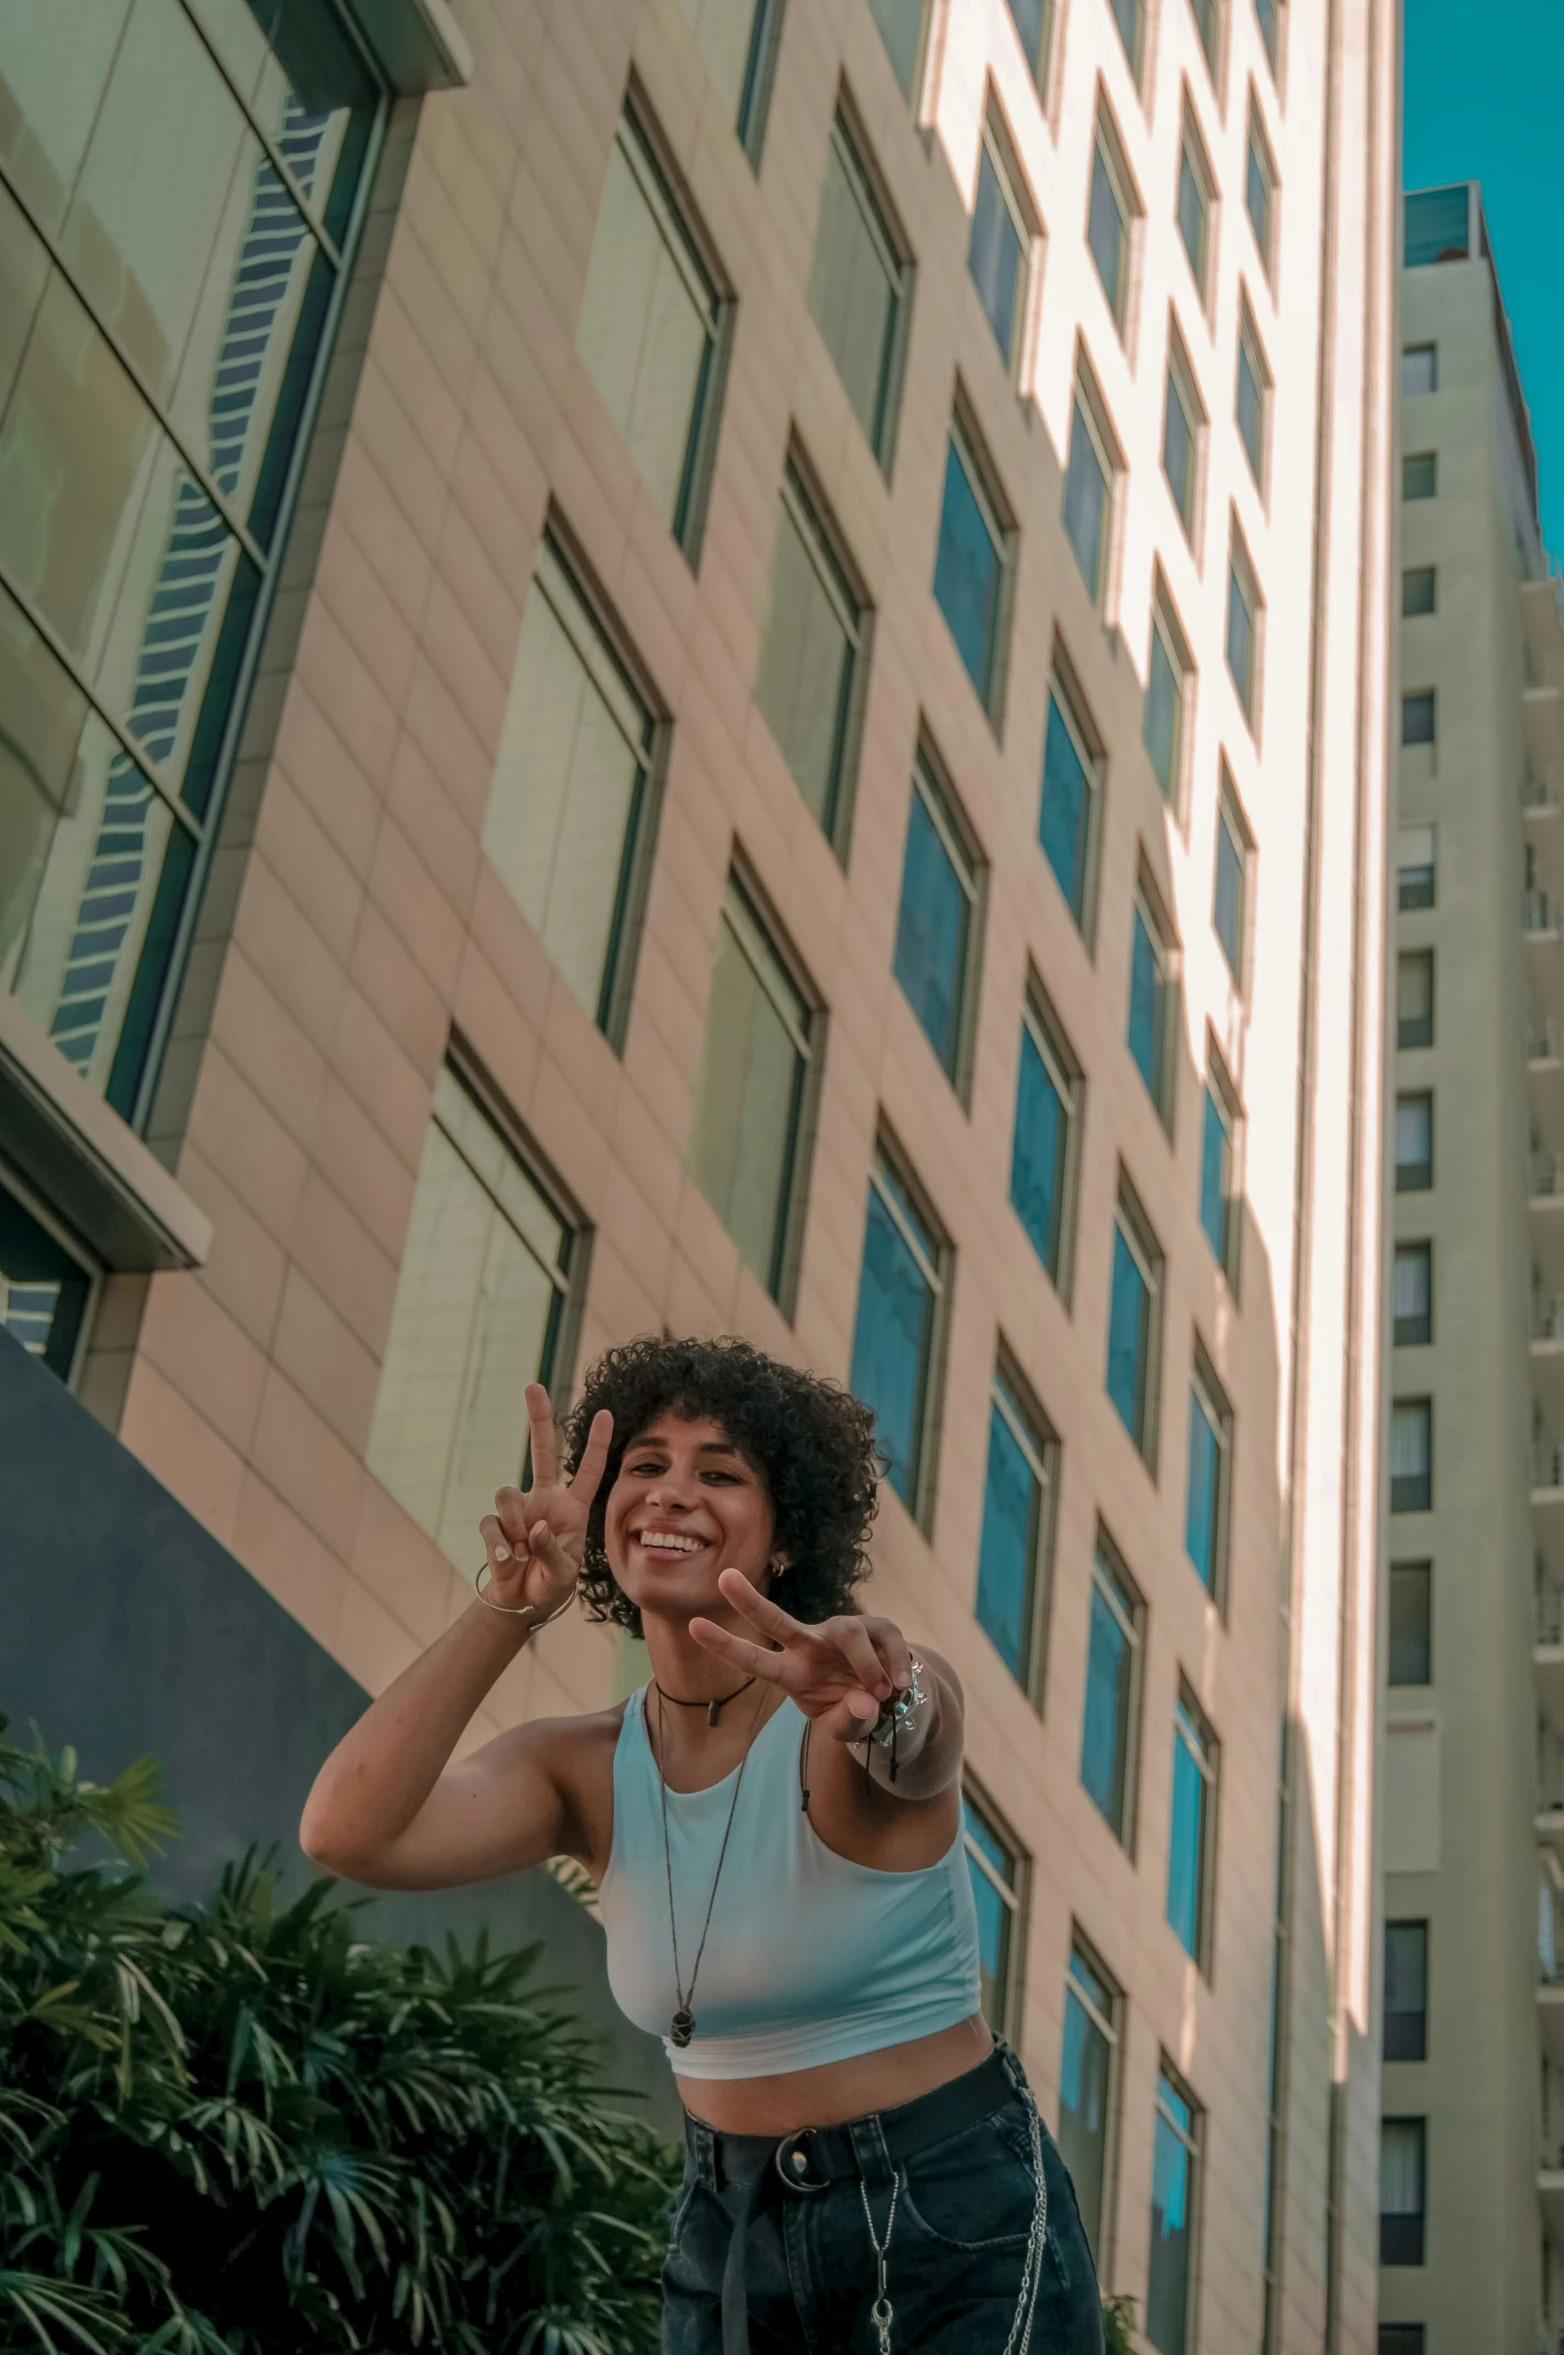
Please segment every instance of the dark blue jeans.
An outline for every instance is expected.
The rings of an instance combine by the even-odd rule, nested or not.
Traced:
[[[1092,2260],[1065,2162],[1030,2103],[1017,2061],[1004,2049],[966,2084],[1001,2067],[1007,2078],[995,2107],[897,2160],[895,2146],[942,2122],[948,2089],[833,2131],[775,2142],[719,2134],[689,2119],[686,2170],[663,2279],[663,2355],[879,2355],[872,2312],[879,2282],[869,2223],[884,2244],[893,2188],[897,2200],[885,2259],[891,2355],[1038,2355],[1102,2355],[1101,2309]],[[736,2289],[735,2231],[742,2236],[741,2295]],[[1039,2201],[1034,2151],[1041,2155],[1045,2201]],[[835,2159],[816,2150],[829,2139]]]

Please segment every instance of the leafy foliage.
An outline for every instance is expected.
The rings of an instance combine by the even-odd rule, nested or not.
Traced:
[[[1113,2298],[1103,2302],[1104,2355],[1133,2355],[1134,2301],[1128,2298]]]
[[[166,1909],[139,1875],[177,1829],[145,1760],[104,1788],[80,1780],[73,1755],[26,1754],[7,1741],[0,1717],[0,2355],[408,2355],[651,2355],[657,2340],[657,2281],[677,2163],[645,2127],[617,2113],[594,2072],[589,2039],[532,1979],[538,1955],[365,1944],[327,1881],[285,1904],[272,1875],[253,1855],[229,1867],[204,1905]],[[107,1861],[64,1863],[86,1837]]]

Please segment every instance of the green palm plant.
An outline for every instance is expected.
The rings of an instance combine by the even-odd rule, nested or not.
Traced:
[[[6,1743],[0,1719],[0,2355],[303,2355],[436,2349],[475,2355],[650,2355],[657,2337],[656,2284],[677,2160],[598,2083],[590,2043],[554,1991],[533,1985],[538,1954],[368,1944],[326,1881],[285,1902],[270,1871],[253,1855],[230,1866],[204,1905],[167,1910],[148,1891],[139,1869],[176,1831],[146,1761],[103,1789],[81,1781],[69,1751],[57,1762]],[[106,1861],[65,1864],[84,1836],[96,1840]]]

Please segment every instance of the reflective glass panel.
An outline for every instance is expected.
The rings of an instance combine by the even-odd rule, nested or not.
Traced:
[[[1031,1632],[1044,1500],[1041,1436],[1027,1432],[1019,1403],[1007,1392],[992,1399],[975,1614],[1013,1676],[1024,1683],[1028,1680],[1032,1653]]]
[[[876,1443],[888,1466],[886,1478],[909,1509],[915,1509],[921,1465],[925,1401],[936,1303],[933,1244],[891,1172],[881,1163],[870,1189],[850,1388],[876,1415]],[[920,1246],[915,1252],[908,1230]]]
[[[1087,232],[1088,244],[1115,320],[1119,320],[1123,291],[1126,224],[1106,159],[1099,144],[1094,149]]]
[[[1069,1133],[1069,1109],[1029,1021],[1024,1023],[1022,1033],[1010,1186],[1011,1201],[1037,1254],[1052,1278],[1058,1279],[1063,1232],[1063,1209]]]
[[[1149,1287],[1121,1225],[1115,1227],[1107,1376],[1107,1389],[1124,1425],[1139,1447],[1145,1438],[1151,1299]]]
[[[807,1052],[809,1011],[745,897],[731,887],[712,979],[702,1071],[691,1132],[690,1167],[735,1241],[748,1267],[775,1296],[781,1287]]]
[[[1038,837],[1077,924],[1083,921],[1093,781],[1072,731],[1065,718],[1056,693],[1051,692],[1045,740]]]
[[[1176,1711],[1167,1900],[1167,1919],[1187,1952],[1199,1961],[1203,1927],[1207,1786],[1202,1767],[1204,1743],[1181,1703]]]
[[[1113,2000],[1078,1954],[1072,1956],[1066,1991],[1061,2067],[1058,2142],[1074,2186],[1088,2243],[1100,2262],[1113,2046],[1101,2023]]]
[[[1007,367],[1014,361],[1025,265],[1025,250],[1019,229],[997,171],[987,139],[980,149],[979,172],[969,248],[969,268]]]
[[[1190,1398],[1190,1425],[1186,1520],[1186,1553],[1208,1591],[1213,1589],[1216,1574],[1224,1466],[1224,1445],[1199,1388],[1192,1388]]]
[[[1165,799],[1174,799],[1177,781],[1177,759],[1182,731],[1182,680],[1171,659],[1163,632],[1154,622],[1151,639],[1143,737]]]
[[[808,291],[809,306],[833,358],[858,420],[877,455],[882,454],[887,435],[886,397],[897,332],[902,272],[862,171],[839,121],[830,144]]]
[[[962,1003],[972,905],[972,880],[956,863],[947,831],[937,824],[922,786],[915,785],[911,793],[894,964],[895,974],[946,1073],[954,1078],[960,1044]]]
[[[1212,1087],[1206,1086],[1203,1126],[1200,1201],[1200,1222],[1220,1266],[1226,1267],[1228,1233],[1230,1130],[1224,1107]]]
[[[1147,2338],[1160,2355],[1187,2355],[1194,2185],[1194,2155],[1191,2141],[1189,2108],[1164,2075],[1160,2078],[1154,2141],[1150,2264],[1145,2324]]]
[[[1063,500],[1063,521],[1091,596],[1096,598],[1101,589],[1109,494],[1108,478],[1078,398],[1073,409],[1072,429]]]
[[[91,1288],[89,1272],[4,1188],[0,1186],[0,1328],[63,1380],[70,1376]]]
[[[1080,1771],[1082,1784],[1115,1834],[1122,1839],[1126,1828],[1127,1771],[1134,1660],[1134,1608],[1112,1571],[1099,1555],[1094,1565]]]
[[[810,810],[829,834],[836,820],[856,650],[856,620],[847,601],[847,587],[796,484],[779,506],[769,605],[755,697]]]
[[[1003,570],[1003,550],[981,502],[964,455],[953,436],[948,451],[933,591],[975,688],[987,707],[993,691]]]

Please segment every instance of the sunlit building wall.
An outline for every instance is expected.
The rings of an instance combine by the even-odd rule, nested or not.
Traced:
[[[31,1122],[9,1145],[0,1247],[9,1321],[336,1660],[377,1690],[464,1605],[477,1514],[520,1465],[522,1384],[541,1372],[562,1397],[600,1347],[642,1330],[737,1330],[852,1383],[876,1407],[887,1465],[874,1600],[957,1661],[969,1692],[968,1831],[991,2015],[1017,2042],[1072,2164],[1103,2279],[1162,2355],[1373,2345],[1379,2148],[1373,1870],[1384,906],[1395,173],[1394,11],[1381,0],[623,0],[436,0],[341,15],[195,0],[125,0],[89,55],[42,5],[0,18],[0,427],[0,654],[22,726],[1,770],[0,1057]],[[605,1631],[569,1620],[527,1650],[473,1730],[606,1701],[636,1672]]]

